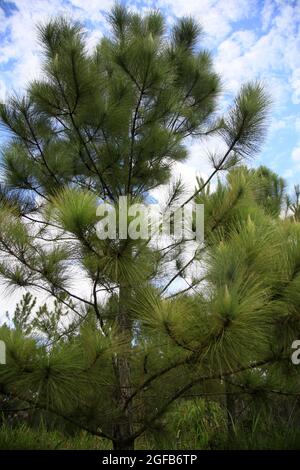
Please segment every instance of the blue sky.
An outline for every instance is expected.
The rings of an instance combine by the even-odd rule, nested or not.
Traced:
[[[166,16],[170,25],[177,16],[192,15],[199,20],[204,29],[203,46],[210,49],[214,56],[216,70],[221,74],[224,85],[224,97],[221,104],[226,105],[243,82],[254,79],[262,79],[273,100],[272,116],[268,136],[262,151],[254,160],[254,166],[263,163],[285,177],[290,187],[300,180],[300,0],[177,0],[139,1],[124,1],[133,9],[144,11],[150,8],[159,8]],[[110,0],[18,0],[12,1],[0,0],[0,99],[4,99],[10,92],[23,90],[27,81],[40,74],[40,56],[36,41],[35,24],[60,13],[70,15],[79,20],[85,25],[88,32],[89,46],[91,50],[105,31],[105,14],[114,2]],[[184,174],[188,182],[193,179],[195,172],[206,175],[209,170],[205,157],[206,153],[202,143],[193,141],[189,146],[191,159],[184,166],[178,167],[176,171]],[[208,147],[218,147],[219,142],[213,141],[208,143]]]

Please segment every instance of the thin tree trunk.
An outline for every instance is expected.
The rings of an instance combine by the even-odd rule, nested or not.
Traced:
[[[233,392],[233,388],[229,385],[231,384],[226,384],[226,399],[227,421],[227,440],[230,444],[234,436],[234,425],[236,413],[236,398]]]
[[[113,449],[116,450],[134,450],[134,442],[132,439],[131,441],[123,443],[124,442],[114,441],[113,442]]]
[[[131,372],[129,354],[125,350],[125,353],[118,353],[115,362],[115,370],[118,386],[116,399],[118,408],[120,411],[120,415],[115,426],[114,434],[115,438],[113,444],[115,449],[125,450],[128,449],[134,449],[134,442],[131,438],[134,431],[133,426],[132,406],[124,407],[131,395]],[[132,323],[129,317],[127,304],[130,294],[130,287],[121,284],[119,294],[119,303],[118,328],[123,340],[127,341],[128,351],[130,351],[132,344]]]

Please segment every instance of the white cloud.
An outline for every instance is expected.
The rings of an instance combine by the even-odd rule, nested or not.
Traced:
[[[87,41],[86,46],[87,44],[87,50],[90,52],[92,52],[101,39],[103,35],[103,33],[100,29],[96,29],[88,35]]]
[[[4,101],[6,97],[7,89],[6,91],[6,86],[3,80],[0,80],[0,103]]]
[[[270,132],[275,132],[279,130],[285,129],[287,126],[287,124],[286,120],[282,119],[274,119],[270,127]]]
[[[269,28],[272,21],[272,18],[275,12],[276,6],[274,1],[272,0],[266,0],[263,7],[261,16],[262,20],[262,30],[265,31]]]
[[[294,163],[292,167],[284,170],[283,173],[283,177],[292,179],[294,176],[297,179],[300,169],[300,140],[299,142],[293,149],[291,153],[291,159]],[[298,182],[300,181],[295,181]]]
[[[300,102],[300,67],[294,70],[293,71],[290,80],[290,84],[293,91],[292,94],[292,102],[295,104],[299,104]]]
[[[291,178],[293,176],[294,172],[292,169],[286,169],[283,174],[283,178]]]
[[[296,162],[300,162],[300,144],[298,144],[298,146],[293,149],[291,156],[292,160]]]
[[[255,14],[255,2],[247,0],[203,0],[199,1],[191,0],[159,0],[156,5],[162,9],[170,11],[177,17],[191,15],[199,21],[203,27],[208,44],[212,45],[216,44],[232,31],[234,23],[247,17]],[[148,2],[151,4],[155,2]]]
[[[296,117],[295,120],[294,124],[295,128],[296,131],[299,132],[300,132],[300,117]]]
[[[300,12],[299,3],[294,6],[272,0],[272,2],[266,1],[262,10],[262,18],[263,28],[260,32],[260,37],[256,38],[253,31],[236,31],[227,37],[225,41],[219,44],[217,51],[216,66],[229,90],[236,91],[242,83],[248,80],[259,79],[264,81],[267,88],[272,95],[274,103],[274,109],[284,107],[291,99],[293,103],[298,103],[300,99],[300,58],[299,54],[300,42],[300,33],[296,26],[300,20]],[[275,6],[277,6],[276,16],[274,16]]]
[[[29,2],[26,0],[15,0],[14,2],[18,10],[8,17],[3,17],[3,10],[0,9],[1,15],[1,30],[6,33],[6,37],[2,41],[0,51],[0,65],[7,65],[8,70],[2,73],[5,80],[9,85],[11,89],[19,90],[24,88],[28,82],[39,75],[40,71],[40,50],[37,44],[37,34],[36,25],[45,22],[50,18],[61,14],[78,20],[82,22],[88,21],[90,26],[88,37],[88,45],[89,49],[93,48],[102,35],[101,26],[101,21],[103,21],[103,10],[108,10],[113,3],[112,0],[101,1],[95,0],[84,1],[78,0],[72,0],[64,4],[62,0],[40,0],[33,2]]]

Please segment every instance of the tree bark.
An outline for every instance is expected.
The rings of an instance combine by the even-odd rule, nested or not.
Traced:
[[[234,436],[234,425],[236,413],[236,398],[233,391],[233,387],[229,384],[226,384],[225,388],[226,394],[226,400],[227,422],[227,442],[231,442]]]
[[[114,430],[114,438],[113,443],[114,449],[127,450],[134,450],[134,440],[130,439],[134,432],[133,425],[132,405],[125,406],[132,392],[131,377],[131,371],[129,353],[125,351],[117,354],[115,361],[115,370],[118,387],[117,386],[116,402],[120,415],[116,423]],[[130,287],[124,285],[120,285],[119,298],[119,303],[118,326],[120,334],[127,344],[129,352],[132,346],[132,323],[129,317],[128,308],[128,300],[130,296]]]
[[[131,440],[127,442],[115,441],[113,441],[113,449],[116,450],[134,450],[134,440]]]

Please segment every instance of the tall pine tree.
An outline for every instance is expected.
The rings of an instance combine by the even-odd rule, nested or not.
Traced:
[[[199,47],[200,27],[190,18],[183,18],[168,32],[162,14],[154,12],[143,17],[120,6],[115,6],[108,17],[112,32],[102,39],[92,54],[87,53],[85,34],[81,25],[59,18],[39,27],[39,36],[43,51],[43,77],[29,85],[25,96],[10,98],[0,109],[1,124],[11,137],[3,147],[0,228],[1,276],[12,287],[35,288],[47,293],[72,312],[72,325],[45,345],[23,337],[19,330],[4,329],[2,335],[7,345],[9,367],[0,369],[1,393],[16,397],[54,414],[91,433],[111,440],[115,449],[132,449],[136,439],[152,427],[177,399],[193,388],[216,382],[226,396],[226,379],[256,370],[264,376],[264,369],[280,359],[285,361],[291,333],[274,349],[273,344],[281,305],[285,305],[284,293],[290,282],[298,282],[299,227],[290,225],[282,227],[258,200],[251,171],[233,168],[257,151],[264,135],[269,100],[259,83],[244,85],[227,114],[220,119],[216,114],[220,90],[220,79],[214,71],[210,54]],[[188,154],[186,144],[189,138],[203,139],[215,134],[223,139],[226,151],[212,157],[214,170],[207,180],[199,180],[193,195],[182,202],[180,181],[173,186],[165,209],[194,202],[205,203],[205,243],[194,246],[192,258],[186,259],[187,240],[160,247],[148,240],[118,239],[100,240],[96,232],[96,209],[101,200],[118,207],[119,196],[127,196],[130,202],[148,202],[151,190],[169,182],[174,163],[185,160]],[[219,181],[215,193],[209,190],[210,180],[222,170],[230,171],[227,184]],[[81,294],[75,283],[84,276],[88,287],[86,295]],[[200,265],[201,275],[187,274],[195,263]],[[280,251],[279,246],[288,236],[293,241]],[[182,282],[176,292],[169,292],[179,278]],[[267,188],[264,174],[260,194]],[[269,186],[271,199],[277,189]],[[275,320],[271,315],[271,310],[276,308]]]

